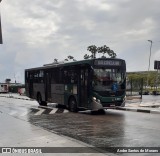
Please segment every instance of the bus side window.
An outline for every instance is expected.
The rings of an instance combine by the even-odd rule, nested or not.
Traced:
[[[67,84],[77,84],[78,78],[77,74],[75,70],[65,70],[64,73],[64,83]]]
[[[27,70],[25,73],[25,81],[28,82],[29,78],[29,74]]]
[[[31,78],[28,78],[32,80],[33,78],[33,76],[31,72],[29,76]]]
[[[60,75],[59,77],[60,71],[56,69],[53,69],[51,76],[51,83],[56,84],[58,84],[60,81]]]
[[[39,71],[39,83],[43,83],[44,81],[44,72],[43,71]]]

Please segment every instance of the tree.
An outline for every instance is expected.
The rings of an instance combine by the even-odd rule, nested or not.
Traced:
[[[116,57],[116,53],[108,47],[105,45],[101,47],[98,47],[98,53],[102,53],[103,54],[102,58],[105,58],[105,56],[103,55],[108,54],[111,58],[115,58]]]
[[[74,57],[70,55],[66,58],[68,59],[64,59],[67,61],[71,60],[76,61],[76,59],[74,59]]]
[[[147,72],[136,73],[132,74],[134,73],[128,73],[128,78],[130,81],[131,79],[134,84],[132,85],[136,86],[137,85],[139,80],[142,79],[143,79],[143,87],[145,87],[145,90],[147,85],[151,87],[152,90],[153,88],[154,87],[159,86],[160,79],[157,73],[158,72],[152,71],[145,71]],[[147,84],[147,80],[148,78],[148,82]]]
[[[106,53],[109,55],[110,48],[105,45],[101,47],[98,47],[98,53],[102,53],[103,55],[102,57],[104,58],[106,56],[104,56]]]
[[[92,55],[89,57],[94,58],[96,58],[97,48],[95,45],[90,45],[92,46],[88,46],[87,50],[91,52]]]
[[[116,56],[116,52],[115,54],[113,50],[110,50],[109,52],[109,56],[112,58],[116,58],[117,54]]]
[[[84,59],[89,59],[91,57],[89,55],[85,54],[84,57]]]
[[[55,58],[54,61],[54,63],[58,63],[58,59]]]
[[[90,45],[92,46],[88,46],[87,50],[91,52],[91,55],[86,54],[84,55],[84,59],[95,58],[96,58],[97,51],[98,53],[102,53],[102,58],[106,58],[105,54],[107,54],[111,57],[109,58],[115,58],[117,56],[115,52],[105,45],[100,47],[96,47],[95,45]]]

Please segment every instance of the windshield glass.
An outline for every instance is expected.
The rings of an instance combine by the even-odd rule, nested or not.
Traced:
[[[125,72],[119,69],[109,69],[101,68],[99,69],[94,69],[93,85],[93,89],[97,91],[108,91],[112,90],[112,88],[113,84],[117,84],[115,85],[120,86],[124,81],[125,76]]]

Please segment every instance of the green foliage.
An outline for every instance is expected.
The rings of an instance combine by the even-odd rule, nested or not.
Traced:
[[[67,57],[68,58],[64,60],[66,61],[70,61],[68,60],[76,61],[76,59],[74,59],[74,57],[70,55]]]
[[[96,58],[96,54],[98,49],[95,45],[90,45],[92,46],[88,46],[87,50],[91,52],[92,56],[91,54],[91,58]]]
[[[84,55],[84,59],[95,58],[96,58],[96,56],[97,52],[102,54],[102,58],[106,58],[105,54],[108,54],[110,58],[115,58],[117,56],[115,52],[105,45],[100,47],[94,46],[96,45],[90,45],[92,46],[88,46],[87,50],[92,53],[91,54],[91,55],[86,54]]]
[[[144,72],[138,73],[140,72],[134,73],[128,73],[127,76],[129,81],[131,81],[131,80],[135,83],[139,83],[137,82],[141,79],[143,79],[143,86],[147,86],[147,82],[148,84],[148,86],[151,87],[152,90],[152,87],[156,87],[157,84],[158,86],[160,82],[160,78],[156,71],[151,71],[149,72]]]
[[[116,56],[116,52],[115,54],[113,50],[109,50],[111,49],[105,45],[101,47],[98,47],[97,49],[98,53],[102,53],[103,54],[102,58],[103,56],[103,59],[105,54],[108,54],[111,58],[115,58]]]
[[[54,63],[58,63],[58,59],[55,58],[54,61]]]

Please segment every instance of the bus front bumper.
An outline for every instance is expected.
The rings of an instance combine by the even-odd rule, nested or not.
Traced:
[[[98,111],[97,110],[103,109],[103,108],[102,104],[98,101],[97,102],[94,98],[91,105],[92,105],[92,108],[90,108],[94,111]]]
[[[92,104],[92,108],[90,108],[94,111],[96,111],[102,109],[110,109],[118,107],[124,107],[125,105],[125,99],[124,101],[120,103],[115,103],[117,102],[113,103],[115,102],[111,103],[103,104],[99,101],[95,101],[97,100],[93,98]]]

